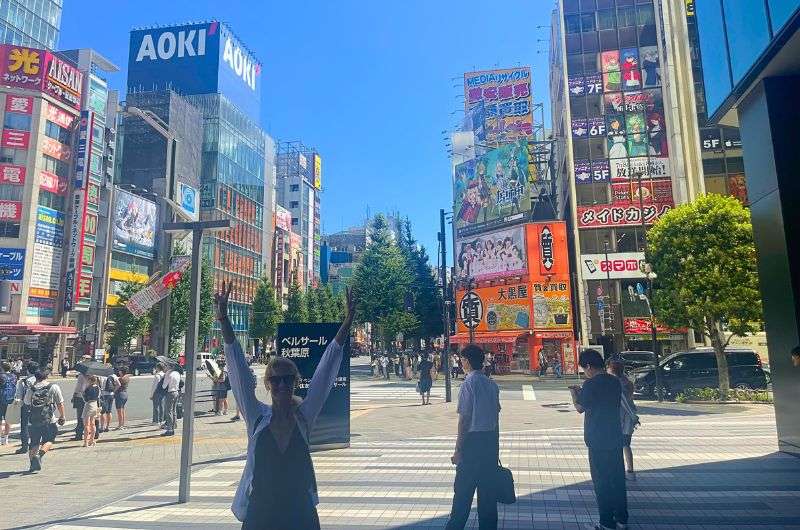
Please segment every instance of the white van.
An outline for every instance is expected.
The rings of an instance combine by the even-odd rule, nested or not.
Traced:
[[[208,352],[198,352],[196,356],[195,366],[196,370],[205,370],[205,360],[214,360],[214,356]]]

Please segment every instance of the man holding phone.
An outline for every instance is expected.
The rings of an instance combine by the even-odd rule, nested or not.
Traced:
[[[575,410],[584,415],[584,439],[589,451],[590,470],[599,511],[600,521],[594,526],[594,530],[623,530],[627,528],[628,517],[626,484],[622,449],[623,443],[620,415],[620,405],[622,386],[617,378],[606,373],[603,358],[597,350],[588,349],[580,353],[579,365],[584,369],[587,379],[582,386],[569,386]]]

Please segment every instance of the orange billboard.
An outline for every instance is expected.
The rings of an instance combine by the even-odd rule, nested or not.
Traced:
[[[531,329],[530,322],[530,311],[531,293],[529,285],[522,283],[475,288],[469,295],[466,291],[458,291],[457,296],[457,332],[469,333],[468,324],[472,325],[475,331],[482,332],[525,330]]]

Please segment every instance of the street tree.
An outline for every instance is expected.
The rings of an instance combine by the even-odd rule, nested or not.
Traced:
[[[396,326],[392,321],[399,319],[404,307],[405,298],[413,282],[413,276],[403,252],[393,240],[385,217],[378,214],[368,228],[369,242],[365,251],[355,269],[352,280],[352,288],[359,305],[357,315],[361,322],[370,322],[376,325],[380,334],[388,346],[394,338],[398,326],[408,330],[408,326],[401,326],[400,320]],[[409,321],[403,316],[402,322]]]
[[[413,235],[410,222],[407,217],[402,223],[400,232],[399,245],[405,256],[413,277],[411,292],[413,312],[419,324],[412,336],[418,341],[422,339],[429,340],[434,337],[442,334],[443,329],[441,307],[438,289],[430,264],[430,260],[425,248],[419,245]]]
[[[319,289],[312,286],[307,289],[304,299],[305,299],[306,307],[307,321],[311,323],[316,323],[321,322],[322,307],[319,295]]]
[[[126,351],[130,348],[130,344],[133,339],[144,335],[148,333],[150,329],[152,321],[152,310],[139,317],[134,316],[125,306],[125,305],[135,293],[144,288],[146,285],[135,282],[129,281],[122,284],[119,294],[119,306],[115,307],[110,310],[109,318],[114,324],[113,328],[110,334],[109,345],[117,351]]]
[[[283,314],[283,322],[292,323],[303,323],[308,322],[308,318],[307,307],[304,295],[295,281],[292,281],[290,285],[287,300],[287,307]]]
[[[170,350],[168,354],[171,358],[177,358],[185,346],[184,339],[190,320],[191,282],[191,266],[182,275],[180,281],[170,293],[170,329],[169,333],[170,345]],[[208,340],[214,321],[213,295],[214,295],[212,271],[206,258],[203,258],[201,270],[201,280],[198,337],[198,346],[205,344]],[[173,256],[186,255],[189,251],[176,244],[173,250]]]
[[[716,355],[721,395],[725,398],[730,388],[728,365],[724,351],[733,336],[742,336],[757,331],[762,314],[758,274],[756,268],[756,254],[749,211],[735,198],[712,194],[703,196],[692,203],[680,206],[664,215],[648,232],[648,246],[647,259],[657,276],[657,285],[653,297],[654,308],[659,321],[673,327],[688,327],[701,331],[710,339]]]
[[[272,341],[277,332],[277,327],[282,317],[282,313],[281,308],[276,298],[276,292],[269,278],[267,277],[262,277],[257,286],[252,305],[252,317],[249,332],[255,343],[256,351],[259,351],[259,342],[262,342],[265,349],[267,344]]]
[[[321,322],[338,322],[344,318],[341,312],[337,299],[327,284],[319,289],[319,298],[321,302]]]

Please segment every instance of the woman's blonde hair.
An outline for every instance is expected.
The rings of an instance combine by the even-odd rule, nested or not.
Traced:
[[[300,376],[299,371],[295,363],[290,359],[286,357],[275,356],[271,358],[267,365],[265,372],[265,378],[269,383],[269,377],[275,374],[276,369],[280,367],[284,367],[288,369],[289,373],[295,377],[295,386],[296,388]]]

